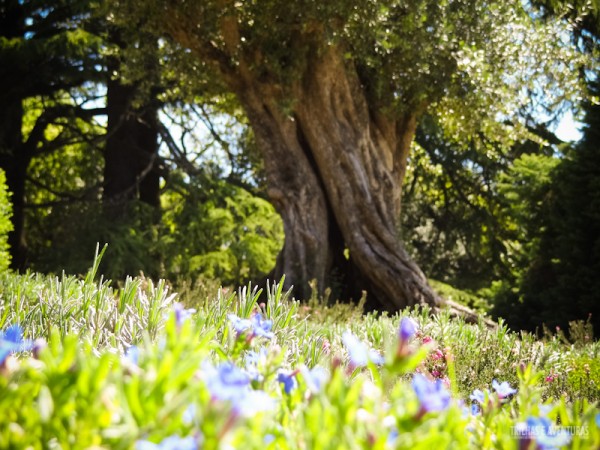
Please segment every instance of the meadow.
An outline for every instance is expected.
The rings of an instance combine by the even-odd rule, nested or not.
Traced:
[[[295,300],[276,283],[264,292],[248,286],[235,291],[218,289],[210,295],[199,289],[187,289],[176,295],[165,281],[156,282],[140,277],[128,278],[118,289],[98,274],[98,260],[85,277],[0,273],[0,448],[31,449],[371,449],[494,448],[501,449],[600,448],[600,343],[593,341],[587,324],[573,322],[568,338],[559,330],[539,339],[529,334],[509,331],[505,325],[468,324],[443,313],[433,316],[426,308],[393,315],[363,314],[360,305],[330,304],[316,297],[304,304]]]

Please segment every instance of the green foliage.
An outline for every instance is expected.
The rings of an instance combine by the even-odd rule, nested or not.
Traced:
[[[39,231],[43,233],[40,237],[45,238],[36,249],[39,253],[33,266],[36,270],[53,273],[64,271],[69,274],[80,274],[93,262],[94,248],[100,243],[109,245],[102,263],[102,271],[109,279],[122,280],[128,275],[142,272],[152,277],[160,276],[161,264],[160,256],[157,251],[158,229],[153,223],[155,211],[150,207],[140,202],[132,202],[128,207],[128,213],[124,220],[117,221],[109,218],[100,202],[87,202],[55,206],[48,215],[39,221]]]
[[[590,104],[586,118],[587,126],[583,141],[559,160],[547,161],[539,157],[530,157],[515,165],[507,176],[508,184],[503,188],[512,202],[506,212],[522,227],[515,227],[511,259],[512,265],[516,268],[511,279],[496,283],[495,313],[507,319],[512,326],[528,329],[540,328],[544,324],[552,328],[559,326],[566,329],[569,322],[577,320],[588,320],[597,331],[600,326],[597,297],[600,287],[596,274],[600,269],[600,243],[597,231],[600,224],[598,209],[600,194],[598,179],[600,175],[600,162],[597,152],[598,137],[596,129],[598,120],[598,107]]]
[[[195,279],[202,276],[208,279],[218,279],[227,284],[243,283],[248,280],[257,279],[272,269],[275,264],[275,259],[283,243],[283,232],[281,220],[269,203],[261,198],[253,196],[245,190],[219,182],[201,186],[190,184],[180,184],[181,189],[177,189],[166,195],[163,222],[166,229],[163,240],[166,249],[165,272],[170,277]]]
[[[263,83],[269,83],[288,94],[283,103],[294,104],[294,85],[327,48],[338,48],[348,61],[348,71],[356,69],[373,110],[402,114],[409,111],[420,115],[427,107],[442,124],[447,136],[456,141],[467,142],[482,134],[509,145],[529,134],[518,116],[532,114],[541,104],[555,111],[567,99],[579,99],[584,87],[575,72],[591,61],[555,36],[570,36],[571,26],[561,19],[534,20],[538,13],[531,5],[516,1],[477,2],[468,0],[455,2],[425,0],[409,3],[393,0],[310,2],[294,4],[280,0],[244,3],[207,1],[200,5],[184,3],[166,7],[160,2],[128,0],[113,3],[121,12],[114,19],[125,26],[133,18],[145,17],[148,29],[171,36],[198,58],[196,72],[205,76],[207,69],[217,68],[229,77],[237,77],[235,70],[251,71]],[[211,77],[220,80],[221,76],[213,73]]]
[[[10,257],[8,243],[8,234],[12,229],[12,225],[10,221],[11,213],[10,193],[7,191],[6,182],[6,177],[4,171],[0,168],[0,273],[8,269],[10,262]]]
[[[597,384],[598,342],[569,348],[559,339],[538,342],[529,335],[511,333],[503,326],[491,331],[483,324],[469,325],[444,313],[434,318],[427,309],[409,314],[419,327],[412,341],[401,343],[397,335],[401,317],[365,315],[350,322],[323,322],[317,315],[299,318],[299,304],[286,296],[279,283],[268,290],[266,308],[256,303],[260,293],[250,287],[230,296],[222,291],[215,297],[199,302],[186,320],[181,309],[171,310],[173,298],[159,285],[154,287],[141,278],[130,279],[126,288],[117,291],[93,279],[98,268],[98,260],[85,279],[43,277],[39,275],[1,274],[1,292],[12,297],[3,302],[1,329],[19,320],[25,330],[25,337],[44,337],[48,345],[37,343],[33,355],[14,355],[0,365],[0,446],[4,448],[44,448],[55,445],[67,448],[130,448],[148,441],[158,443],[171,436],[195,438],[198,448],[312,448],[317,449],[350,448],[521,448],[513,427],[532,417],[544,416],[561,427],[586,427],[571,437],[570,449],[594,448],[600,444],[600,429],[595,422],[600,410],[581,397],[592,392],[589,387]],[[230,400],[218,399],[214,369],[224,362],[259,375],[246,388],[262,399],[242,407],[234,395]],[[423,412],[423,401],[408,382],[416,365],[421,373],[436,377],[430,370],[434,365],[446,371],[438,376],[450,383],[453,399],[439,411]],[[355,370],[349,368],[350,349],[341,343],[340,335],[347,329],[386,357],[381,368],[371,363]],[[248,331],[236,332],[230,314],[246,319],[259,312],[272,323],[273,338],[269,341]],[[485,399],[477,416],[467,412],[458,399],[466,401],[474,388],[482,389]],[[512,398],[501,399],[490,387],[492,379],[509,382],[519,390]],[[544,380],[550,370],[572,379],[588,364],[589,378],[562,384]],[[321,366],[328,374],[318,386],[308,370]],[[277,377],[293,372],[294,385],[287,392]],[[257,354],[256,366],[248,362],[253,351]],[[156,320],[154,328],[144,322],[152,316]],[[49,300],[41,313],[40,298]],[[115,327],[114,318],[122,322],[122,328]],[[248,395],[229,387],[239,395]]]

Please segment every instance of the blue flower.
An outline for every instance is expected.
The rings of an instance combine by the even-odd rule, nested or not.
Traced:
[[[384,358],[376,351],[367,347],[367,345],[360,341],[353,333],[347,331],[342,334],[342,341],[348,352],[350,361],[350,368],[353,369],[358,367],[362,367],[367,365],[369,361],[373,362],[374,364],[381,365],[384,363]]]
[[[235,400],[244,395],[249,388],[250,382],[250,377],[237,367],[230,363],[224,363],[215,368],[207,364],[203,367],[207,375],[207,386],[213,397],[220,400]]]
[[[447,409],[451,401],[451,397],[449,392],[445,388],[442,381],[438,379],[434,382],[430,381],[424,376],[418,373],[414,375],[412,382],[412,386],[419,400],[421,406],[421,410],[424,414],[426,412],[441,411]]]
[[[259,382],[263,380],[263,375],[259,372],[259,367],[264,367],[266,363],[268,355],[266,348],[262,347],[257,351],[248,351],[244,359],[245,365],[244,370],[253,381],[259,381]]]
[[[274,407],[274,401],[266,392],[252,390],[250,386],[250,377],[240,369],[231,363],[224,363],[215,368],[209,363],[204,363],[203,368],[207,387],[214,399],[224,401],[230,402],[236,415],[251,416],[257,412],[269,410]]]
[[[499,383],[494,379],[492,382],[492,386],[498,395],[498,396],[501,400],[514,394],[518,391],[517,390],[512,388],[509,383],[505,381],[506,382]]]
[[[596,425],[597,425],[599,429],[600,427],[600,413],[598,413],[595,418]]]
[[[251,320],[253,328],[253,335],[263,337],[267,339],[271,339],[274,337],[274,333],[271,331],[272,327],[272,321],[264,319],[260,313],[257,313],[252,316]]]
[[[136,365],[138,365],[139,361],[140,351],[138,347],[134,345],[132,345],[127,349],[125,353],[125,357],[131,362]]]
[[[195,450],[199,448],[198,439],[191,436],[184,438],[175,435],[166,438],[158,444],[145,440],[138,440],[135,445],[136,450]]]
[[[173,306],[175,314],[175,318],[177,326],[182,326],[184,322],[188,320],[195,312],[196,314],[196,309],[191,308],[187,309],[183,307],[181,303],[176,302]]]
[[[400,340],[404,342],[412,338],[416,332],[418,328],[417,324],[412,318],[404,317],[400,323],[399,334]]]
[[[479,389],[475,389],[472,393],[469,398],[472,400],[477,402],[482,405],[485,401],[485,393]]]
[[[251,337],[257,336],[272,339],[275,334],[271,331],[272,325],[272,321],[263,319],[262,315],[260,313],[256,313],[249,319],[242,319],[234,314],[229,314],[228,318],[231,322],[235,330],[239,335],[250,329]]]
[[[300,372],[305,382],[310,391],[317,393],[321,391],[322,387],[326,384],[329,379],[329,374],[327,370],[319,366],[315,366],[313,369],[309,369],[305,366],[300,366]]]
[[[544,450],[551,450],[558,449],[569,444],[571,440],[571,435],[564,430],[555,428],[550,420],[543,417],[539,418],[535,417],[529,417],[526,422],[518,424],[520,433],[527,438],[535,440],[536,443],[539,449]]]
[[[284,371],[278,373],[277,379],[279,383],[283,384],[285,393],[289,395],[297,386],[297,382],[295,378],[297,371],[289,372],[282,372]]]
[[[252,324],[250,320],[246,319],[242,319],[237,316],[238,315],[232,314],[228,314],[228,318],[232,324],[235,331],[239,334],[243,333],[243,332],[252,327]]]
[[[29,351],[33,349],[34,344],[32,340],[23,340],[23,329],[18,325],[11,325],[4,332],[0,332],[0,365],[3,364],[7,357],[12,353],[16,352]]]
[[[389,433],[387,437],[386,444],[390,447],[394,447],[399,436],[399,431],[398,433],[397,429],[392,429]]]

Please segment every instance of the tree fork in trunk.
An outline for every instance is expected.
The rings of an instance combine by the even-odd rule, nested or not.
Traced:
[[[355,72],[351,67],[346,67],[340,52],[333,48],[324,53],[307,72],[295,109],[298,119],[319,168],[319,175],[353,262],[367,281],[370,295],[375,296],[382,309],[395,310],[418,304],[426,304],[437,308],[441,300],[429,286],[425,276],[398,240],[397,225],[400,209],[401,187],[409,146],[416,128],[416,115],[409,113],[396,124],[379,115],[376,121],[371,114]]]

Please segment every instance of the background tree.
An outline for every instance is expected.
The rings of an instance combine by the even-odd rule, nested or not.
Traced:
[[[51,151],[72,141],[77,132],[67,123],[78,119],[91,120],[99,111],[95,109],[87,109],[82,105],[72,101],[66,93],[97,76],[96,71],[98,40],[77,25],[88,14],[87,1],[60,0],[47,2],[7,0],[0,5],[0,81],[5,88],[0,95],[0,166],[6,173],[8,190],[12,193],[13,214],[12,219],[13,229],[8,238],[11,251],[13,267],[22,268],[26,265],[25,218],[25,190],[28,168],[33,157],[38,154]],[[43,99],[43,108],[28,133],[24,134],[24,101],[35,97]],[[61,132],[48,141],[46,133],[48,126],[62,122]]]

